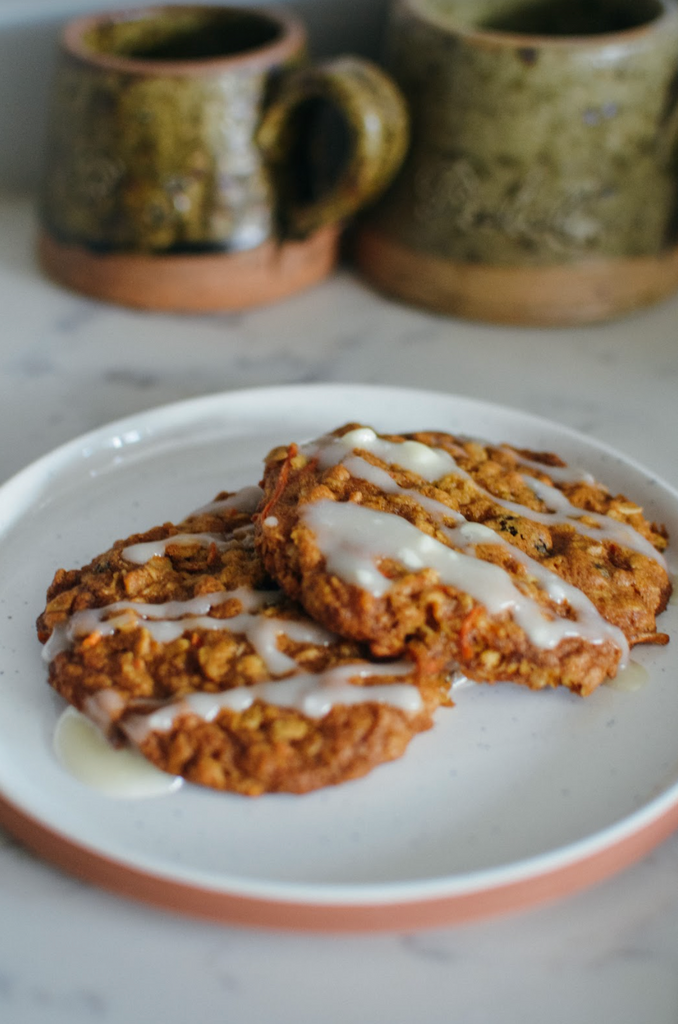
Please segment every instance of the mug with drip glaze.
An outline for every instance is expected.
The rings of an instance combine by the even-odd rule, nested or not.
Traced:
[[[395,181],[364,220],[356,238],[356,260],[369,280],[387,292],[413,303],[462,317],[511,324],[564,325],[603,320],[655,302],[678,289],[678,7],[674,0],[396,0],[390,23],[386,66],[409,101],[413,135],[408,155]]]
[[[98,298],[142,308],[187,311],[240,309],[284,297],[323,278],[334,266],[342,223],[384,188],[403,159],[409,123],[405,103],[390,78],[371,62],[345,56],[314,66],[307,62],[305,27],[293,16],[268,10],[201,5],[155,7],[83,17],[68,24],[63,35],[48,129],[45,173],[40,205],[39,255],[45,271],[58,282]]]

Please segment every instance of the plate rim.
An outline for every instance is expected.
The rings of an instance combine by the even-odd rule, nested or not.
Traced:
[[[435,928],[466,923],[537,906],[573,895],[613,876],[645,857],[678,827],[678,802],[645,828],[630,833],[617,843],[555,868],[470,892],[378,902],[353,903],[344,901],[333,903],[268,897],[208,889],[158,876],[98,853],[40,823],[0,794],[0,823],[31,850],[56,867],[113,894],[164,909],[225,924],[280,931],[373,933]]]
[[[118,857],[113,858],[41,821],[12,800],[0,779],[0,824],[40,855],[60,867],[112,891],[183,912],[243,924],[317,930],[380,930],[405,926],[422,927],[471,919],[525,906],[581,889],[628,866],[670,835],[678,825],[678,782],[613,824],[553,850],[478,871],[427,879],[378,883],[297,883],[225,879],[223,887],[178,877],[162,870],[150,871]],[[130,444],[148,441],[159,416],[164,421],[158,435],[179,419],[193,424],[207,418],[224,403],[245,403],[293,395],[354,394],[363,398],[373,394],[436,400],[519,419],[529,426],[557,432],[580,447],[614,459],[657,484],[678,504],[678,491],[650,469],[612,446],[549,418],[486,400],[432,389],[345,383],[313,383],[232,389],[160,405],[113,420],[69,440],[37,458],[0,485],[0,537],[27,505],[16,506],[17,495],[30,506],[31,485],[50,468],[55,472],[73,460],[82,462],[86,447],[101,452],[124,433],[138,435]],[[13,514],[9,519],[2,514],[5,501],[15,502]]]
[[[411,388],[399,385],[380,385],[356,383],[314,383],[308,383],[236,388],[214,392],[145,408],[141,411],[108,421],[60,444],[34,459],[0,483],[0,510],[6,492],[17,487],[54,460],[60,463],[79,448],[93,444],[107,436],[138,433],[139,425],[160,415],[166,417],[180,412],[189,420],[195,410],[208,409],[225,401],[246,401],[255,396],[275,396],[283,393],[318,394],[340,390],[366,395],[374,391],[382,395],[388,393],[462,403],[468,406],[522,419],[538,427],[551,430],[555,427],[562,434],[578,444],[605,454],[629,466],[644,476],[648,475],[678,500],[678,488],[672,486],[650,467],[627,455],[610,443],[591,438],[581,431],[543,415],[530,412],[514,406],[456,393],[424,388]],[[124,444],[140,443],[141,438]],[[4,524],[0,518],[0,532]]]

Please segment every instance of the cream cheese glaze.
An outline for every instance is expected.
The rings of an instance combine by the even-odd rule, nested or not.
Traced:
[[[663,558],[650,543],[632,527],[609,516],[589,513],[572,505],[558,488],[526,474],[522,477],[549,511],[535,512],[522,505],[497,498],[474,481],[446,451],[414,441],[391,442],[379,437],[371,428],[361,427],[338,437],[328,435],[302,447],[303,454],[317,459],[321,470],[341,464],[353,477],[370,482],[389,494],[404,494],[431,514],[453,547],[424,534],[398,514],[374,511],[358,504],[323,500],[303,506],[300,515],[314,533],[330,572],[376,596],[383,596],[392,584],[378,569],[379,559],[393,558],[414,571],[428,567],[437,571],[441,580],[470,594],[493,614],[509,611],[537,647],[552,648],[567,636],[579,636],[598,644],[610,639],[621,652],[621,668],[628,662],[628,644],[621,630],[606,621],[585,594],[489,528],[467,521],[462,514],[412,488],[401,488],[389,473],[355,454],[357,450],[371,453],[389,466],[415,473],[428,483],[441,482],[450,475],[467,479],[494,503],[542,524],[567,523],[588,538],[612,540],[663,563]],[[525,567],[554,602],[568,605],[577,616],[573,619],[549,616],[540,605],[517,589],[504,569],[473,556],[478,544],[498,544],[510,549],[513,557]],[[580,471],[562,467],[561,480],[588,479]],[[516,454],[517,461],[550,473],[550,468]]]
[[[305,505],[301,517],[312,529],[330,572],[376,596],[382,596],[392,587],[392,581],[382,574],[377,563],[384,558],[395,559],[414,572],[432,567],[442,582],[467,592],[496,616],[508,610],[536,646],[551,650],[567,637],[584,637],[595,644],[610,638],[622,652],[622,662],[628,657],[628,645],[622,631],[605,621],[585,596],[553,574],[553,582],[549,581],[549,595],[559,603],[566,601],[577,613],[577,619],[549,617],[537,602],[520,591],[501,567],[450,547],[423,532],[404,518],[352,503],[324,500]],[[463,526],[457,530],[443,528],[453,542],[464,544]],[[488,537],[483,536],[482,543],[505,543],[487,528]],[[469,546],[478,543],[477,524],[467,524],[474,529]]]
[[[370,428],[358,428],[338,438],[328,436],[301,449],[311,457],[318,455],[320,468],[341,464],[348,468],[346,459],[356,449],[367,451],[386,463],[417,474],[430,483],[436,483],[451,475],[470,481],[476,490],[497,505],[531,520],[546,525],[566,522],[581,534],[594,539],[610,540],[653,559],[665,566],[665,560],[649,541],[631,526],[612,517],[586,511],[571,504],[563,493],[554,485],[525,474],[522,480],[543,503],[549,511],[541,513],[520,504],[497,497],[477,483],[469,473],[461,468],[451,454],[442,449],[433,448],[416,441],[390,442],[382,439]],[[502,446],[515,456],[517,463],[528,466],[563,482],[594,482],[590,474],[568,467],[551,467],[521,456],[511,448]],[[589,522],[582,522],[584,516]]]
[[[148,714],[126,716],[121,726],[124,733],[133,742],[140,745],[150,733],[170,731],[177,719],[186,714],[196,715],[205,721],[213,721],[223,709],[228,709],[237,712],[245,711],[257,700],[279,707],[292,708],[311,718],[322,718],[338,705],[354,705],[367,702],[381,702],[410,714],[418,712],[424,706],[418,687],[401,683],[372,684],[367,687],[352,684],[349,680],[386,676],[410,675],[413,665],[402,662],[379,665],[341,664],[318,674],[298,672],[291,677],[281,680],[269,680],[252,685],[238,687],[216,693],[192,693],[177,701],[169,702]]]
[[[181,533],[161,539],[129,545],[123,549],[122,554],[127,560],[138,564],[146,564],[151,558],[164,556],[168,547],[194,546],[211,547],[213,544],[218,551],[228,550],[238,544],[237,540],[224,540],[222,535],[214,533]]]
[[[254,513],[263,495],[262,489],[257,485],[245,487],[227,497],[213,501],[197,509],[188,516],[189,519],[204,514],[219,514],[230,509],[250,514]]]
[[[124,799],[139,799],[156,797],[175,792],[183,783],[183,779],[160,770],[133,748],[112,746],[94,722],[69,705],[63,712],[58,720],[53,737],[54,752],[61,766],[74,778],[108,797]]]
[[[123,725],[130,738],[140,737],[147,722],[149,731],[170,727],[177,715],[188,710],[210,721],[222,707],[245,711],[257,698],[277,706],[294,708],[312,717],[325,716],[334,706],[373,702],[388,704],[412,714],[424,707],[418,686],[407,683],[374,684],[367,687],[351,684],[350,680],[386,676],[411,676],[415,670],[413,664],[405,661],[379,664],[349,663],[316,674],[303,671],[294,659],[279,649],[278,640],[282,635],[293,641],[327,646],[340,638],[308,618],[292,619],[258,614],[264,609],[278,604],[282,596],[279,591],[258,591],[242,586],[235,590],[202,594],[194,598],[157,604],[126,600],[73,613],[64,625],[56,627],[43,647],[42,658],[49,663],[78,639],[90,635],[110,636],[123,627],[142,626],[158,643],[168,644],[190,630],[226,631],[246,638],[272,675],[284,677],[212,694],[195,693],[178,702],[173,700],[151,714],[133,715],[134,726]],[[197,543],[208,545],[218,540],[223,549],[251,540],[250,526],[235,531],[233,540],[223,541],[218,534],[179,534],[155,541],[145,542],[122,548],[123,557],[139,565],[164,554],[167,546]],[[124,701],[115,691],[103,689],[87,700],[86,714],[105,734],[123,709]],[[220,512],[225,507],[253,511],[262,493],[259,488],[247,488],[225,500],[203,508]],[[238,601],[242,611],[228,618],[210,616],[211,610],[231,601]]]
[[[300,621],[250,614],[272,602],[267,597],[277,600],[279,595],[238,588],[238,590],[201,595],[191,600],[154,604],[131,601],[120,601],[108,606],[76,612],[59,635],[55,631],[45,647],[44,656],[50,661],[55,653],[76,638],[94,634],[109,636],[124,626],[140,625],[158,642],[164,644],[172,642],[190,630],[228,631],[246,637],[271,673],[281,674],[298,669],[297,663],[277,648],[277,637],[284,635],[296,642],[326,645],[337,639],[333,634],[309,620]],[[215,618],[208,614],[211,609],[236,598],[248,610],[226,619]]]
[[[143,722],[149,723],[148,731],[165,728],[169,729],[179,712],[188,710],[210,721],[222,707],[243,711],[258,698],[276,706],[293,708],[312,717],[324,716],[335,706],[372,702],[384,703],[410,713],[418,712],[423,706],[419,687],[409,683],[361,686],[351,684],[350,680],[386,676],[412,676],[413,664],[405,661],[378,664],[348,663],[316,674],[302,671],[297,662],[278,648],[277,639],[283,635],[297,642],[327,645],[339,638],[310,620],[294,620],[243,613],[227,619],[212,618],[206,612],[211,608],[235,597],[250,609],[262,608],[271,597],[278,599],[278,594],[240,590],[203,595],[188,601],[153,605],[129,601],[75,613],[66,626],[55,630],[43,650],[45,660],[50,661],[61,651],[67,650],[76,638],[96,633],[109,636],[124,625],[135,624],[142,626],[160,643],[167,643],[191,629],[225,630],[247,638],[270,672],[285,677],[211,694],[193,694],[178,702],[172,701],[155,713],[135,716],[134,735],[129,731],[126,718],[123,728],[132,739],[138,738]],[[86,709],[88,716],[106,733],[122,707],[123,701],[114,692],[103,690],[91,698]],[[183,614],[197,609],[205,609],[204,615]]]
[[[605,638],[611,639],[624,651],[624,661],[628,655],[628,645],[622,631],[606,622],[583,592],[510,543],[507,538],[486,526],[466,520],[464,516],[442,503],[421,494],[414,489],[400,487],[389,473],[357,456],[350,456],[341,463],[352,475],[371,483],[390,494],[404,494],[428,511],[441,526],[442,531],[456,549],[470,556],[472,562],[463,564],[467,575],[456,575],[461,582],[454,584],[454,580],[444,580],[463,588],[492,611],[512,610],[515,618],[536,645],[548,648],[554,647],[566,636],[579,635],[595,641],[602,628]],[[475,546],[492,544],[510,550],[512,557],[523,565],[540,584],[551,600],[559,604],[566,602],[579,616],[579,630],[568,632],[568,620],[546,620],[538,606],[515,587],[506,573],[498,566],[480,562],[473,554]],[[487,584],[492,579],[488,574],[482,575],[480,592],[475,584],[474,567],[478,563],[494,569],[496,592],[504,591],[504,601],[494,608],[488,601]],[[452,528],[443,524],[446,517],[456,524]]]

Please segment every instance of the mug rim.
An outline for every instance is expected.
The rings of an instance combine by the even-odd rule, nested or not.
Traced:
[[[672,20],[678,25],[678,3],[674,0],[654,0],[662,9],[650,20],[632,28],[584,35],[557,36],[545,34],[513,32],[478,28],[453,23],[449,17],[434,10],[435,0],[397,0],[398,6],[419,15],[429,23],[448,33],[480,44],[524,48],[563,49],[567,48],[592,49],[640,41]]]
[[[63,29],[61,43],[66,53],[84,63],[105,70],[142,74],[147,76],[186,75],[200,75],[244,67],[256,68],[281,63],[305,47],[308,37],[302,20],[286,11],[262,7],[249,7],[228,4],[184,3],[180,4],[152,4],[144,7],[113,9],[86,15],[70,20]],[[129,57],[98,51],[87,46],[84,41],[85,32],[95,27],[180,11],[202,11],[212,14],[226,12],[258,17],[278,25],[281,30],[281,37],[241,53],[195,59],[175,59],[161,60],[138,57]]]

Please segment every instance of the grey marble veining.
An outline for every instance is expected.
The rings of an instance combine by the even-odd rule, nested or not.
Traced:
[[[133,1024],[143,1020],[177,1024],[196,1019],[280,1024],[382,1020],[392,1024],[487,1024],[600,1024],[674,1024],[678,1018],[678,837],[671,838],[637,865],[586,892],[552,905],[491,921],[409,935],[313,936],[253,932],[182,918],[115,897],[60,873],[0,832],[0,1020],[5,1024]],[[235,388],[309,381],[387,383],[453,392],[498,402],[549,417],[617,447],[677,485],[678,299],[607,326],[555,331],[505,329],[449,320],[395,304],[377,295],[345,269],[320,286],[275,307],[230,316],[178,317],[133,312],[97,304],[59,289],[42,278],[33,259],[34,223],[30,199],[9,195],[0,204],[0,368],[1,480],[63,442],[110,420],[179,399]]]

